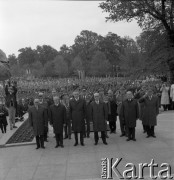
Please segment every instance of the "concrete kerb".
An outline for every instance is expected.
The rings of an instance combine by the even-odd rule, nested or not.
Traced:
[[[18,128],[16,129],[11,130],[13,131],[8,131],[6,132],[8,133],[4,134],[3,135],[0,139],[0,148],[12,147],[17,146],[33,145],[37,143],[35,142],[34,138],[32,142],[28,142],[18,143],[7,144],[8,140],[11,138],[21,125],[27,120],[28,116],[27,112],[24,116],[24,121],[22,122],[17,122],[16,125]]]

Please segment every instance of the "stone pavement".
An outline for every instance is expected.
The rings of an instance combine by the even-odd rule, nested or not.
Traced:
[[[118,169],[122,172],[127,169],[125,167],[126,163],[134,163],[137,167],[139,163],[150,163],[152,158],[160,165],[163,163],[169,163],[174,171],[174,156],[173,158],[174,150],[174,112],[167,112],[159,115],[158,120],[158,125],[155,129],[157,138],[151,138],[147,139],[145,134],[143,134],[142,129],[141,121],[138,121],[136,131],[136,135],[137,141],[135,142],[131,141],[127,142],[125,137],[121,138],[119,128],[117,128],[117,134],[109,134],[108,145],[109,146],[103,145],[100,139],[98,146],[94,146],[93,133],[91,133],[90,138],[85,140],[85,147],[80,146],[74,147],[74,137],[70,140],[64,140],[64,148],[55,149],[55,140],[53,137],[52,129],[50,129],[49,141],[46,145],[46,149],[35,150],[36,145],[2,148],[0,150],[0,180],[101,180],[101,158],[124,158],[118,166]],[[146,168],[144,175],[149,177],[149,170]],[[156,168],[156,172],[160,170],[160,168]],[[114,179],[117,180],[116,176],[113,174]],[[119,127],[119,124],[117,120],[117,126]]]

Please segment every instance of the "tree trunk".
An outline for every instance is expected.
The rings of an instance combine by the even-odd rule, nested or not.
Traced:
[[[170,61],[168,64],[170,73],[170,80],[169,80],[173,85],[174,81],[174,61]]]

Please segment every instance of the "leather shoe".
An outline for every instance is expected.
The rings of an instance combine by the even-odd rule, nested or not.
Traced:
[[[84,146],[84,143],[81,143],[81,146]]]
[[[136,141],[136,139],[134,138],[131,140]]]
[[[36,150],[40,148],[41,147],[36,147]]]
[[[79,143],[75,143],[74,146],[77,146],[78,144]]]
[[[129,138],[125,141],[130,141],[132,139]]]
[[[156,138],[156,136],[154,135],[151,136],[154,138]]]
[[[43,149],[45,149],[45,146],[40,147]]]
[[[64,145],[60,145],[61,148],[64,148]]]
[[[107,145],[107,142],[103,142],[103,144]]]
[[[97,142],[96,141],[94,145],[97,145],[99,143]]]
[[[125,134],[121,134],[120,137],[126,136],[125,135]]]
[[[149,138],[150,136],[149,135],[145,138]]]
[[[59,146],[60,145],[56,145],[55,148],[58,148]]]

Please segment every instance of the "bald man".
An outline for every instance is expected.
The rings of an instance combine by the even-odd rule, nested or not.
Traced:
[[[121,117],[125,123],[126,127],[127,125],[128,131],[128,137],[127,141],[134,140],[132,141],[136,141],[135,136],[135,132],[136,122],[139,116],[139,110],[137,101],[134,98],[133,100],[133,95],[131,91],[128,91],[126,94],[127,100],[122,103],[121,110]]]

